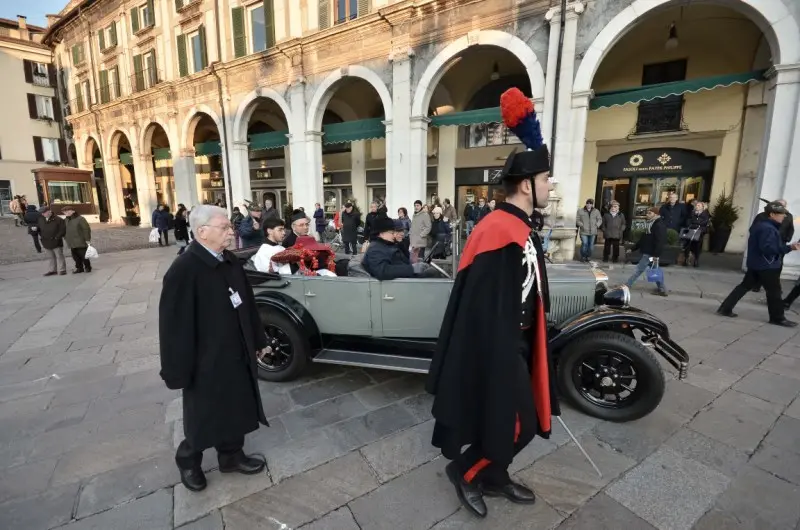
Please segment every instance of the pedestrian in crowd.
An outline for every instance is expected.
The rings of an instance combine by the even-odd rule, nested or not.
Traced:
[[[354,207],[353,203],[349,201],[345,203],[345,207],[340,217],[342,226],[341,231],[342,239],[345,249],[345,254],[358,255],[357,243],[358,237],[358,229],[361,224],[361,214]]]
[[[65,205],[62,210],[66,217],[65,221],[66,225],[65,238],[67,244],[70,248],[75,267],[73,274],[81,273],[85,272],[89,274],[92,270],[90,260],[86,259],[86,252],[91,241],[91,230],[90,226],[84,217],[77,213],[72,205]]]
[[[315,208],[313,216],[315,221],[315,228],[320,237],[324,234],[327,226],[327,222],[324,211],[319,203],[315,203]]]
[[[239,232],[242,243],[242,247],[246,248],[251,247],[259,246],[263,243],[265,234],[261,225],[263,215],[262,211],[255,204],[248,210],[248,214],[242,220],[239,226]]]
[[[41,239],[41,243],[50,258],[49,271],[43,276],[50,276],[58,274],[62,275],[66,275],[66,264],[63,251],[63,239],[66,233],[66,225],[65,221],[53,213],[49,207],[43,210],[38,221],[38,229]]]
[[[409,218],[407,209],[404,207],[400,207],[398,210],[398,218],[397,220],[403,228],[403,236],[405,240],[408,240],[411,227],[411,219]]]
[[[493,199],[487,203],[485,199],[481,199],[480,204],[478,220],[479,221],[481,220],[494,210],[497,202]]]
[[[263,221],[269,218],[280,218],[279,214],[276,208],[274,208],[273,203],[270,199],[265,199],[263,211],[261,212],[262,216]]]
[[[15,226],[19,227],[20,225],[25,226],[24,215],[27,210],[27,205],[24,196],[17,195],[13,197],[12,201],[9,204],[9,208],[12,213],[15,217]]]
[[[474,203],[473,197],[468,197],[464,210],[463,216],[465,223],[465,227],[466,237],[469,237],[478,219],[479,209]]]
[[[450,462],[444,469],[461,503],[471,514],[484,518],[488,511],[483,496],[503,497],[515,503],[532,504],[536,501],[533,490],[511,480],[508,470],[515,456],[531,442],[537,433],[546,439],[551,433],[551,416],[560,414],[554,388],[553,366],[547,348],[546,312],[550,309],[543,247],[531,220],[535,208],[546,207],[551,186],[549,179],[549,155],[546,145],[532,146],[526,136],[524,141],[528,150],[510,154],[501,175],[506,200],[478,224],[466,244],[444,317],[425,389],[435,395],[432,411],[435,422],[432,442]],[[532,107],[531,101],[519,92],[519,97]],[[506,107],[505,93],[501,99],[501,108]]]
[[[246,456],[243,449],[245,435],[258,429],[259,424],[268,425],[261,402],[257,374],[257,357],[266,355],[267,343],[251,286],[237,257],[226,249],[232,244],[233,228],[224,209],[211,206],[200,206],[193,209],[190,219],[196,238],[185,253],[176,259],[165,274],[159,308],[160,375],[169,389],[182,389],[184,439],[177,448],[175,459],[184,486],[191,491],[201,491],[208,485],[201,466],[204,449],[216,447],[220,473],[258,474],[265,469],[263,460]]]
[[[620,210],[620,204],[616,201],[611,201],[609,211],[604,214],[601,227],[604,237],[603,258],[603,262],[608,263],[610,254],[613,263],[618,263],[620,242],[623,238],[627,226],[625,216]]]
[[[646,214],[646,220],[645,231],[640,238],[635,244],[632,250],[639,250],[641,253],[641,257],[631,277],[627,280],[626,284],[630,289],[637,279],[650,267],[659,267],[660,259],[667,241],[667,232],[666,223],[660,218],[660,209],[655,206],[649,208]],[[654,294],[665,297],[668,296],[665,284],[663,280],[656,283],[657,289]]]
[[[783,301],[784,307],[787,311],[799,296],[800,298],[800,275],[796,280],[792,289],[785,299]]]
[[[253,262],[257,270],[263,272],[270,272],[282,274],[293,274],[289,264],[279,264],[272,261],[272,257],[286,248],[281,244],[285,237],[285,224],[283,220],[276,217],[271,217],[264,221],[266,236],[264,243],[253,257]]]
[[[438,207],[434,207],[431,223],[431,229],[430,233],[433,246],[439,244],[435,251],[433,258],[438,259],[445,259],[447,255],[448,243],[450,237],[451,231],[449,224],[444,218],[442,208]]]
[[[431,219],[429,214],[425,210],[421,201],[417,199],[414,203],[414,208],[415,212],[411,223],[410,232],[410,246],[412,256],[422,259],[425,257],[425,252],[429,245],[429,237],[431,229]]]
[[[685,205],[678,203],[678,195],[674,192],[670,192],[668,198],[668,202],[663,204],[660,208],[659,213],[661,219],[665,222],[667,229],[672,229],[679,232],[685,226],[688,218],[694,211],[694,209],[688,211]]]
[[[408,235],[407,237],[409,223],[404,223],[401,219],[396,219],[394,222],[394,230],[395,228],[394,237],[395,243],[403,254],[406,260],[410,261],[410,249]],[[401,207],[400,210],[404,210],[406,209]]]
[[[179,247],[177,255],[183,254],[189,243],[189,238],[188,213],[185,206],[182,204],[178,204],[178,209],[175,215],[174,232],[174,237]]]
[[[427,269],[427,264],[419,262],[412,265],[409,256],[398,243],[396,237],[396,228],[395,221],[381,213],[373,219],[373,231],[370,235],[370,242],[362,260],[362,266],[371,276],[379,280],[384,281],[400,278],[411,278],[421,274]]]
[[[365,217],[364,222],[364,230],[365,234],[368,238],[371,237],[372,231],[372,224],[375,218],[378,214],[378,204],[375,202],[371,202],[369,206],[370,210]]]
[[[793,237],[795,231],[793,217],[787,208],[786,215],[779,228],[781,239],[784,243],[789,244]],[[750,228],[751,231],[756,224],[769,219],[771,217],[767,214],[765,206],[764,211],[760,212],[755,218]],[[762,284],[758,281],[752,289],[753,292],[759,292]],[[782,205],[785,210],[787,207],[787,203],[785,199],[779,199],[775,202]],[[781,257],[781,271],[783,266],[783,262]]]
[[[298,236],[308,236],[310,227],[310,220],[302,209],[297,209],[293,211],[290,221],[291,231],[284,237],[283,246],[288,249],[296,244]]]
[[[688,266],[690,254],[693,256],[693,267],[699,267],[699,258],[702,251],[703,240],[710,221],[710,215],[706,208],[705,203],[697,201],[694,210],[686,222],[688,230],[687,237],[690,238],[684,242],[684,261],[683,266]]]
[[[38,225],[38,221],[41,216],[40,211],[33,205],[28,205],[24,217],[24,221],[28,228],[27,227],[28,234],[32,237],[34,245],[38,253],[42,253],[42,249],[40,241],[40,237]]]
[[[585,206],[577,211],[576,218],[576,225],[579,230],[579,234],[581,241],[580,257],[582,262],[588,262],[592,255],[593,248],[599,229],[603,222],[601,214],[594,206],[594,202],[591,198],[586,200]]]
[[[769,317],[769,323],[785,327],[796,327],[796,323],[785,319],[784,304],[781,298],[781,290],[780,277],[783,257],[793,250],[800,250],[800,243],[788,244],[782,240],[779,229],[786,216],[786,208],[778,201],[767,204],[765,211],[769,218],[756,223],[751,227],[748,242],[746,263],[747,271],[741,283],[737,286],[733,290],[718,308],[717,314],[728,317],[737,317],[733,310],[740,299],[757,283],[762,284],[766,292]]]
[[[168,238],[170,214],[165,204],[159,204],[151,217],[151,224],[153,227],[158,229],[159,239],[159,246],[169,246],[169,238]],[[163,243],[161,242],[163,237]]]
[[[445,221],[452,224],[457,222],[458,218],[457,213],[455,209],[452,205],[449,199],[445,198],[443,202],[442,215]]]

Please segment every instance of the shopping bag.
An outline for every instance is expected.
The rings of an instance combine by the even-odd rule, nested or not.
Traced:
[[[663,270],[656,264],[652,264],[646,271],[646,278],[649,283],[663,283],[664,276],[663,275]]]
[[[90,260],[91,259],[97,259],[98,255],[98,253],[96,249],[90,244],[87,247],[85,254],[84,259]]]
[[[158,243],[160,239],[158,228],[153,228],[150,233],[149,236],[149,243]]]

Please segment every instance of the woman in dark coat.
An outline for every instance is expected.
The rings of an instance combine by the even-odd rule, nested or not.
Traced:
[[[28,227],[28,234],[31,235],[36,249],[38,253],[42,253],[42,249],[39,238],[40,236],[38,229],[38,221],[41,215],[35,206],[29,204],[24,215],[24,222]]]
[[[159,246],[165,245],[169,246],[168,234],[170,221],[170,215],[165,205],[160,204],[153,213],[151,219],[151,223],[153,227],[158,229],[159,237]],[[162,238],[163,237],[164,241],[162,244]]]
[[[189,243],[189,238],[188,215],[185,206],[180,205],[175,215],[174,226],[174,236],[180,247],[177,254],[180,255],[184,252]]]
[[[694,258],[694,267],[699,267],[699,257],[701,253],[705,233],[707,232],[710,219],[710,214],[705,208],[705,203],[700,202],[696,202],[694,210],[688,219],[688,226],[689,230],[699,230],[691,239],[687,241],[684,247],[684,266],[688,265],[689,253],[693,254]]]
[[[266,355],[267,338],[263,330],[252,289],[236,256],[225,249],[232,243],[233,231],[225,211],[212,206],[199,206],[192,214],[196,239],[184,254],[176,258],[164,277],[159,309],[159,325],[161,368],[160,374],[169,389],[183,389],[184,440],[178,447],[176,459],[184,485],[192,491],[204,490],[206,483],[201,467],[203,449],[216,447],[221,472],[259,473],[265,467],[262,461],[244,456],[242,450],[245,434],[257,430],[260,423],[267,425],[257,382],[257,355]]]

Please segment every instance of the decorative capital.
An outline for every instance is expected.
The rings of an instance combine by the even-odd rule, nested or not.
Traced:
[[[774,65],[767,70],[764,77],[772,81],[776,84],[791,84],[800,83],[800,63],[790,63],[786,64],[782,64]]]
[[[181,157],[185,157],[194,158],[195,156],[195,150],[192,146],[192,148],[184,148],[179,151]]]
[[[588,107],[590,101],[594,95],[594,90],[590,89],[591,90],[583,91],[573,92],[572,97],[572,108]]]
[[[249,142],[247,141],[234,141],[233,144],[233,149],[239,151],[247,151],[249,147]]]

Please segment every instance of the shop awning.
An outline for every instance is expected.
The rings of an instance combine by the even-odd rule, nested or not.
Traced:
[[[499,123],[502,122],[500,107],[494,107],[458,112],[453,112],[441,115],[431,116],[431,121],[430,126],[434,127],[453,126],[459,126],[477,124]]]
[[[323,144],[347,143],[360,140],[384,138],[386,134],[386,128],[383,122],[384,118],[369,119],[350,121],[335,124],[323,125]]]
[[[695,93],[706,90],[711,90],[739,84],[746,84],[750,82],[763,80],[766,69],[738,74],[732,74],[650,85],[597,93],[591,101],[590,106],[592,110],[607,107],[620,106],[630,103],[634,103],[688,93]]]
[[[153,150],[153,158],[156,160],[167,160],[171,159],[171,153],[169,148],[157,148]]]
[[[133,161],[132,154],[130,153],[124,152],[119,154],[119,160],[121,164],[126,165],[133,165]]]
[[[284,131],[279,131],[260,133],[249,135],[249,150],[253,151],[271,149],[281,147],[288,145],[288,130]]]
[[[195,156],[221,155],[221,145],[219,141],[211,141],[207,142],[195,144]]]

